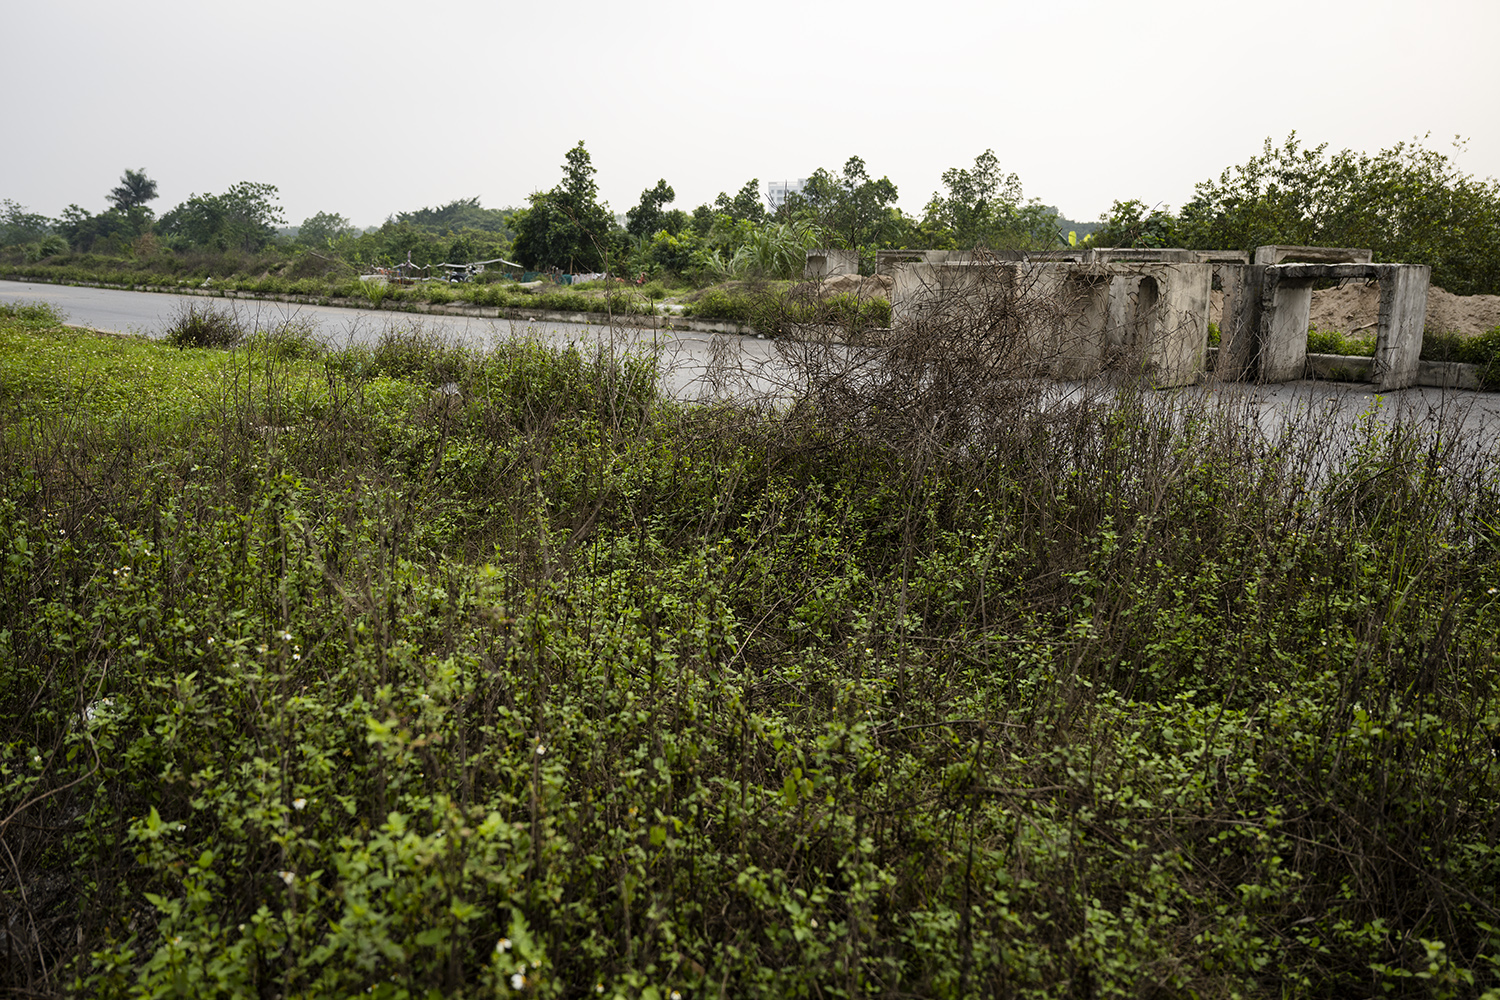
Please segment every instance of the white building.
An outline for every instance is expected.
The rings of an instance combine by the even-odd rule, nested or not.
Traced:
[[[767,185],[767,199],[770,209],[773,214],[780,209],[789,195],[795,193],[800,194],[804,191],[808,178],[802,178],[794,181],[769,181]]]

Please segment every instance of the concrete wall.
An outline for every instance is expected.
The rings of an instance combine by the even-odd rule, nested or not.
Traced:
[[[830,248],[807,251],[804,278],[810,280],[849,274],[858,274],[860,259],[857,251]]]
[[[1080,264],[1068,262],[942,262],[908,262],[896,268],[891,296],[893,329],[899,333],[950,329],[962,337],[1015,351],[1016,360],[1034,373],[1073,379],[1089,378],[1110,367],[1142,371],[1152,383],[1162,387],[1194,383],[1204,371],[1207,343],[1207,316],[1213,264]],[[1014,330],[998,330],[1003,323],[1014,323]]]
[[[1281,382],[1304,378],[1312,288],[1317,281],[1356,278],[1381,282],[1381,300],[1372,377],[1378,389],[1412,386],[1417,377],[1430,268],[1419,265],[1369,263],[1367,250],[1273,246],[1257,248],[1254,264],[1240,251],[1097,250],[977,255],[942,251],[881,251],[878,271],[893,274],[892,323],[896,331],[950,326],[958,335],[1017,350],[1035,372],[1080,380],[1119,366],[1137,367],[1157,386],[1183,385],[1199,379],[1205,369],[1210,293],[1216,278],[1224,294],[1216,372],[1221,379]],[[997,322],[1008,309],[1013,330],[1000,339],[982,325]],[[1286,262],[1287,258],[1309,258],[1314,262]]]

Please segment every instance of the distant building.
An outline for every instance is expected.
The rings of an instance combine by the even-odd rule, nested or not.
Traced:
[[[767,198],[770,210],[773,214],[779,210],[790,194],[802,194],[809,179],[802,178],[795,181],[770,181],[767,185]]]

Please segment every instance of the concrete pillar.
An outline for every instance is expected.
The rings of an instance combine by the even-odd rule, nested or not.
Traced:
[[[1218,271],[1223,292],[1223,306],[1220,324],[1220,340],[1215,373],[1219,379],[1227,381],[1245,380],[1254,376],[1259,354],[1259,331],[1262,287],[1266,267],[1253,265],[1221,265]]]
[[[1374,361],[1372,372],[1377,387],[1383,390],[1404,388],[1414,384],[1420,367],[1419,359],[1425,323],[1426,303],[1430,278],[1430,267],[1423,265],[1380,265],[1380,295]]]
[[[1313,278],[1283,277],[1278,267],[1267,267],[1262,287],[1259,333],[1259,362],[1256,368],[1256,377],[1263,382],[1287,382],[1304,378]]]

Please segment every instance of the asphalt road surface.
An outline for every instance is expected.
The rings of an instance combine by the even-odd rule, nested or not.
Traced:
[[[235,309],[250,326],[266,329],[288,321],[306,322],[335,344],[371,342],[392,326],[419,326],[426,331],[480,348],[523,335],[556,344],[608,342],[625,349],[660,349],[664,367],[663,388],[679,399],[764,399],[796,390],[799,353],[815,350],[825,364],[847,361],[815,348],[747,337],[543,321],[519,321],[291,304],[239,299],[233,300],[20,282],[0,281],[0,302],[46,301],[58,307],[72,324],[97,330],[159,336],[188,303],[213,303]],[[1211,384],[1174,395],[1198,403],[1203,393],[1232,407],[1244,419],[1272,434],[1288,420],[1305,419],[1351,426],[1368,412],[1383,421],[1412,420],[1449,429],[1500,456],[1500,394],[1416,387],[1377,395],[1369,385],[1303,381],[1276,385]],[[1077,387],[1059,383],[1056,401],[1071,399]]]

